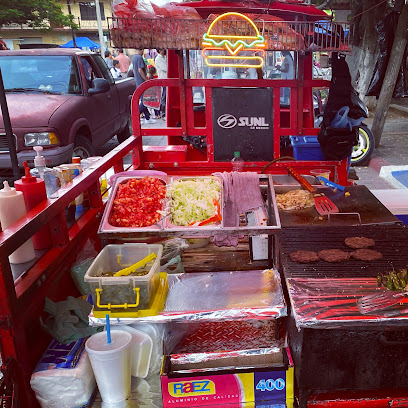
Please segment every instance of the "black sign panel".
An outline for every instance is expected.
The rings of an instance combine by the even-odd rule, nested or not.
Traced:
[[[246,161],[269,161],[273,159],[273,88],[214,88],[212,93],[213,103],[213,123],[214,161],[228,161],[232,159],[235,151],[239,151],[242,158]]]

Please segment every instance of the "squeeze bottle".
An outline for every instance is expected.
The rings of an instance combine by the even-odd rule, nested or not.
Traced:
[[[26,209],[23,194],[10,187],[7,181],[3,181],[4,187],[0,192],[0,221],[2,229],[4,230],[26,214]],[[21,246],[8,257],[11,264],[19,264],[31,261],[35,258],[35,255],[32,240],[30,238]]]
[[[240,152],[236,152],[238,151],[234,152],[234,157],[231,161],[232,165],[232,171],[242,172],[244,165],[244,161],[240,156]]]
[[[27,162],[24,162],[25,174],[20,180],[14,181],[15,189],[23,193],[26,209],[29,211],[43,201],[47,199],[45,184],[44,180],[31,176]],[[51,237],[48,224],[46,225],[32,237],[34,249],[45,249],[51,247]]]
[[[43,147],[41,146],[35,146],[32,148],[36,151],[36,155],[34,159],[34,163],[35,169],[36,167],[38,171],[41,179],[44,179],[44,172],[46,165],[45,159],[41,154]]]
[[[44,148],[41,146],[34,146],[33,148],[37,154],[34,159],[34,163],[35,169],[31,169],[31,174],[35,177],[39,176],[39,178],[43,179],[45,183],[47,197],[52,198],[58,198],[58,194],[57,192],[58,188],[57,179],[52,169],[46,167],[46,162],[44,156],[40,155]]]
[[[73,157],[72,159],[72,163],[76,165],[80,174],[82,173],[81,158],[79,157]],[[77,208],[82,206],[83,204],[84,199],[84,195],[82,192],[80,195],[75,198],[75,200]]]

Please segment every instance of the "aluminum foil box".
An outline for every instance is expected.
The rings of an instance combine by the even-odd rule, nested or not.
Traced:
[[[222,404],[259,403],[264,402],[285,405],[292,408],[294,396],[293,385],[294,377],[292,360],[286,349],[270,348],[220,353],[200,353],[166,356],[163,361],[161,376],[161,381],[163,400],[163,407],[189,407]]]

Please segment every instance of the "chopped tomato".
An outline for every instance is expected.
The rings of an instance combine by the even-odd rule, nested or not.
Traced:
[[[126,181],[118,186],[117,193],[113,203],[110,219],[110,223],[114,226],[121,227],[145,227],[150,226],[159,221],[161,216],[157,211],[162,209],[163,205],[163,201],[166,195],[166,187],[160,179],[152,177],[145,177],[142,179],[130,179]]]

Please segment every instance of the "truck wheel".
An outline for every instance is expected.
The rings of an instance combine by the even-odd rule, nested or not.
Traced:
[[[95,155],[95,151],[92,145],[88,139],[85,136],[81,135],[77,135],[75,138],[73,154],[74,157],[80,157],[81,159],[85,159],[87,158]]]
[[[121,143],[125,141],[132,133],[132,126],[131,119],[131,115],[129,115],[128,121],[124,129],[120,132],[117,135],[118,142]]]

